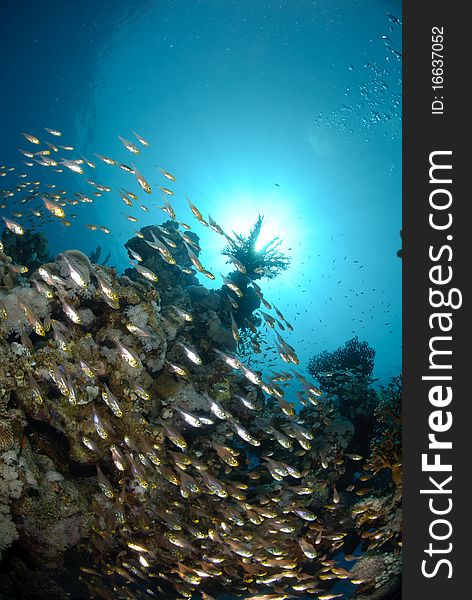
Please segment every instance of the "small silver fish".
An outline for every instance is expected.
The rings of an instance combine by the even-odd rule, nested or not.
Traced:
[[[177,343],[184,351],[187,356],[191,361],[192,362],[197,365],[201,365],[202,364],[202,360],[198,354],[193,348],[188,345],[183,343],[184,342],[177,342]]]
[[[17,235],[24,235],[25,231],[23,227],[18,223],[12,220],[5,217],[2,217],[5,224],[7,228],[8,229],[13,233]]]
[[[140,360],[136,353],[132,350],[123,345],[118,338],[114,335],[114,340],[118,350],[119,355],[133,368],[138,368],[141,364]]]
[[[182,409],[178,407],[175,407],[176,412],[178,412],[181,417],[190,425],[193,427],[197,427],[198,428],[203,426],[203,424],[201,420],[197,417],[189,412]]]
[[[133,144],[120,136],[118,136],[119,139],[125,148],[132,153],[136,154],[140,153],[140,149],[138,148]]]
[[[148,146],[150,145],[148,141],[143,138],[134,131],[133,132],[133,133],[138,140],[142,145],[147,147]]]
[[[133,167],[134,173],[138,182],[140,186],[147,194],[151,194],[152,192],[151,186],[149,184],[136,168],[133,164]]]
[[[76,310],[66,302],[64,298],[61,297],[61,300],[62,308],[64,312],[69,319],[76,324],[81,324],[82,320],[80,316]]]

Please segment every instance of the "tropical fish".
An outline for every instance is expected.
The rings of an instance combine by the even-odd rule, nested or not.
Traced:
[[[133,204],[132,200],[129,197],[126,193],[121,190],[119,190],[120,195],[124,203],[128,206],[132,206]]]
[[[111,435],[115,435],[114,429],[112,427],[108,422],[100,417],[96,410],[94,406],[92,406],[92,410],[93,424],[98,435],[104,440],[108,439]]]
[[[24,133],[22,133],[26,140],[33,144],[37,145],[40,144],[40,140],[36,137],[30,134]]]
[[[46,127],[44,129],[49,133],[52,135],[57,137],[62,136],[62,133],[59,131],[55,129],[51,129]]]
[[[145,179],[139,172],[133,164],[133,167],[134,173],[138,182],[140,186],[147,194],[151,194],[152,192],[151,186],[149,184]]]
[[[211,216],[209,216],[208,223],[209,221],[209,226],[217,233],[220,235],[225,235],[224,232],[220,226],[213,220]]]
[[[151,236],[154,240],[151,242],[145,240],[148,245],[157,250],[158,250],[164,259],[168,264],[176,264],[176,261],[166,246],[156,237],[151,230]]]
[[[183,309],[174,305],[171,305],[171,307],[175,312],[179,318],[183,319],[184,321],[191,322],[193,321],[193,316],[189,313]]]
[[[167,171],[159,167],[159,169],[164,177],[165,177],[171,181],[175,182],[177,178]]]
[[[258,410],[258,408],[250,399],[239,394],[234,394],[234,397],[240,401],[243,405],[244,406],[250,410],[254,411]]]
[[[169,440],[183,451],[186,451],[187,447],[187,443],[185,439],[180,433],[169,427],[161,420],[161,425],[166,436]]]
[[[109,480],[103,473],[98,463],[96,464],[97,476],[97,480],[100,488],[105,495],[105,496],[109,498],[113,498],[115,494],[112,486]]]
[[[118,402],[116,398],[105,383],[103,383],[102,398],[112,411],[115,416],[121,418],[123,415],[123,413]]]
[[[134,265],[135,264],[131,263],[138,272],[141,275],[147,279],[152,282],[157,282],[158,278],[156,274],[154,273],[149,269],[138,264]]]
[[[179,376],[184,378],[188,378],[189,374],[188,371],[179,365],[175,364],[176,363],[167,362],[167,366],[172,373],[179,375]]]
[[[96,268],[94,274],[101,292],[106,297],[112,301],[116,302],[119,298],[118,294],[112,287],[108,280],[104,278]]]
[[[60,299],[62,306],[63,311],[66,315],[72,322],[76,324],[80,324],[82,323],[82,319],[77,311],[71,305],[67,303],[64,297],[60,297]]]
[[[44,337],[46,333],[44,327],[39,319],[32,309],[28,304],[24,302],[19,299],[18,303],[26,318],[28,323],[36,334]]]
[[[240,337],[239,330],[233,315],[231,311],[230,313],[231,325],[232,335],[235,341],[239,342],[241,338]]]
[[[234,467],[238,467],[239,463],[236,457],[241,453],[238,452],[229,447],[218,444],[213,442],[212,446],[216,451],[218,455],[224,462],[230,466]]]
[[[127,248],[133,259],[139,262],[143,262],[143,258],[138,253],[133,250],[129,248]]]
[[[141,150],[138,148],[133,144],[120,136],[118,136],[119,139],[127,150],[134,154],[138,154]]]
[[[115,343],[117,347],[118,353],[125,361],[130,367],[134,368],[138,368],[141,366],[141,362],[138,356],[135,351],[127,347],[115,336],[113,338]]]
[[[196,219],[205,226],[208,227],[209,225],[203,218],[202,214],[201,213],[197,207],[190,201],[188,197],[187,196],[187,201],[192,212]]]
[[[110,157],[95,153],[95,155],[100,160],[105,163],[113,166],[117,165],[117,161],[111,158]]]
[[[242,298],[244,294],[243,293],[239,287],[233,282],[233,280],[220,274],[223,280],[225,285],[239,297]]]
[[[203,426],[203,424],[201,420],[196,416],[191,413],[180,408],[179,407],[175,407],[176,412],[189,424],[193,427],[197,427],[198,428]]]
[[[197,365],[201,365],[202,361],[195,349],[194,349],[190,346],[182,342],[177,342],[178,344],[184,351],[187,356],[191,361],[193,363]]]
[[[83,174],[83,169],[77,161],[73,160],[62,159],[59,163],[72,171],[79,174]]]
[[[82,371],[88,378],[93,379],[95,374],[94,373],[94,372],[84,360],[80,359],[79,363]]]
[[[7,228],[8,229],[13,233],[17,235],[24,235],[25,232],[22,226],[16,222],[12,220],[5,217],[2,217],[5,224]]]
[[[82,288],[86,288],[88,284],[89,276],[83,273],[81,269],[75,266],[67,257],[68,256],[63,256],[63,259],[66,264],[71,278],[78,286]]]
[[[149,142],[147,141],[139,135],[134,131],[133,132],[133,133],[140,143],[144,146],[149,146]]]
[[[125,326],[129,332],[139,337],[146,338],[152,337],[154,335],[152,331],[146,327],[144,326],[139,326],[133,323],[129,322],[128,321],[125,325]]]
[[[206,395],[207,400],[209,404],[211,412],[220,420],[229,420],[233,419],[232,415],[224,409],[222,405],[212,398],[210,396]]]
[[[241,367],[241,363],[238,358],[232,355],[226,353],[218,349],[214,348],[213,347],[213,351],[219,355],[229,366],[235,369],[240,369]]]
[[[230,425],[243,440],[249,443],[254,446],[259,446],[261,442],[252,436],[241,424],[236,421],[230,423]]]

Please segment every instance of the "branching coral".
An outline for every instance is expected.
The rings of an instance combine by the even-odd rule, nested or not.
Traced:
[[[373,374],[375,355],[375,351],[366,341],[362,341],[356,336],[349,340],[341,347],[334,351],[324,351],[311,358],[308,364],[308,370],[313,377],[319,382],[320,386],[323,391],[330,392],[339,386],[339,377],[343,378],[345,374],[366,379]]]
[[[281,241],[278,237],[272,239],[261,247],[257,248],[258,239],[260,235],[263,224],[264,217],[259,215],[258,219],[251,229],[249,235],[235,234],[235,239],[229,239],[229,245],[223,250],[223,254],[229,257],[230,261],[238,261],[245,269],[245,273],[250,280],[257,280],[265,277],[270,278],[274,278],[289,267],[290,263],[290,257],[280,251]]]
[[[259,286],[254,281],[264,278],[273,279],[290,266],[291,258],[280,251],[281,241],[277,236],[258,249],[258,241],[263,225],[263,216],[259,215],[258,219],[251,229],[249,235],[234,234],[234,239],[226,235],[229,245],[221,252],[229,258],[227,262],[232,264],[237,268],[229,274],[229,278],[239,289],[242,295],[235,296],[225,285],[221,290],[221,294],[232,297],[232,304],[236,303],[236,309],[233,305],[232,311],[234,319],[239,329],[247,332],[246,338],[251,338],[251,333],[260,323],[260,318],[252,313],[261,306],[262,297]],[[244,351],[244,345],[241,345],[241,350]]]

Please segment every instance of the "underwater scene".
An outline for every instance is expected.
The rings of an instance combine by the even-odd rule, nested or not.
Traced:
[[[400,598],[402,561],[401,364],[401,139],[402,13],[398,0],[74,0],[3,3],[0,20],[2,65],[0,172],[0,600],[62,599],[315,600]]]

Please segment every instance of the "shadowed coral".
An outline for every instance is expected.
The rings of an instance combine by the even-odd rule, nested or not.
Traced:
[[[229,245],[223,250],[223,254],[229,257],[230,261],[235,260],[242,264],[245,269],[245,275],[251,280],[257,280],[265,277],[270,278],[274,278],[289,267],[290,263],[290,258],[280,251],[281,241],[277,236],[259,248],[257,248],[258,239],[260,235],[263,224],[264,217],[259,215],[258,219],[251,229],[249,235],[234,234],[234,239],[228,237]]]
[[[380,395],[380,401],[375,413],[378,423],[371,444],[371,456],[366,466],[374,473],[377,473],[384,469],[390,469],[392,480],[397,487],[402,485],[401,420],[402,382],[401,376],[395,378],[385,387],[381,388]]]
[[[50,261],[52,258],[49,252],[47,236],[41,232],[32,232],[28,230],[21,236],[16,235],[6,229],[2,233],[2,240],[5,252],[11,257],[14,264],[27,266],[30,273],[41,265]]]
[[[337,386],[342,387],[342,382],[340,386],[338,379],[347,373],[365,379],[371,376],[374,369],[375,351],[366,341],[362,341],[356,336],[349,340],[341,347],[334,351],[323,351],[309,360],[308,366],[308,370],[312,376],[316,378],[319,383],[322,390],[328,393],[336,390]]]

